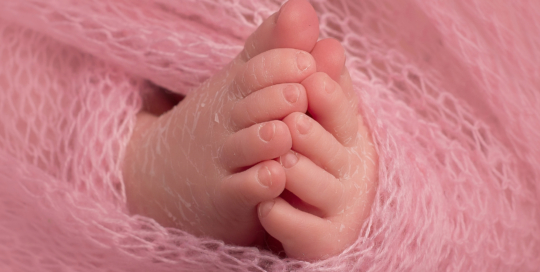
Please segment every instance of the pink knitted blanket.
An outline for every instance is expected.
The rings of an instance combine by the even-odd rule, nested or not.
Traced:
[[[340,255],[315,264],[280,258],[254,248],[230,246],[215,240],[198,238],[179,230],[163,228],[148,218],[127,215],[120,167],[143,93],[160,86],[185,94],[220,69],[240,51],[243,41],[265,17],[278,9],[282,0],[93,0],[0,0],[0,271],[402,271],[538,271],[540,267],[540,79],[540,1],[465,0],[445,1],[402,0],[312,0],[321,20],[321,36],[338,38],[347,50],[347,63],[362,101],[362,112],[374,135],[380,158],[379,185],[372,213],[356,243]]]

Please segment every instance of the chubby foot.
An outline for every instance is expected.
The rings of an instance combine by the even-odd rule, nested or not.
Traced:
[[[367,128],[358,113],[356,96],[354,95],[349,75],[344,66],[345,59],[341,45],[336,40],[321,40],[315,47],[312,53],[316,60],[318,72],[310,76],[302,82],[307,94],[309,115],[297,112],[293,113],[284,119],[289,129],[292,139],[292,150],[279,159],[285,170],[287,191],[279,197],[262,203],[258,207],[259,218],[267,232],[281,243],[287,256],[307,260],[319,260],[338,254],[354,243],[357,239],[363,223],[369,214],[376,189],[377,175],[377,156]]]
[[[244,50],[223,70],[187,96],[181,103],[165,114],[158,117],[144,112],[139,116],[137,126],[127,150],[124,167],[124,175],[128,205],[131,212],[151,217],[164,226],[178,228],[199,236],[210,236],[232,244],[249,245],[262,241],[264,234],[256,209],[258,203],[276,198],[283,192],[285,185],[285,172],[282,166],[274,159],[288,152],[292,146],[292,139],[287,124],[280,120],[294,112],[305,112],[307,108],[307,98],[304,86],[300,83],[316,72],[315,60],[308,52],[314,48],[318,35],[318,20],[312,7],[304,0],[291,0],[261,25],[246,42]]]

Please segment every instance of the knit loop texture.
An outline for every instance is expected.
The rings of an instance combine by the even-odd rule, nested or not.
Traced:
[[[282,0],[118,0],[114,1],[36,0],[0,0],[0,271],[538,271],[540,264],[540,28],[540,1],[460,0],[450,1],[392,0],[312,0],[321,24],[321,38],[335,38],[344,45],[349,70],[361,105],[359,112],[370,129],[379,155],[377,192],[371,213],[355,243],[337,256],[313,263],[278,257],[258,248],[233,246],[208,238],[199,238],[181,230],[162,227],[152,219],[128,214],[121,169],[124,153],[142,104],[142,95],[159,87],[186,95],[230,62],[241,50],[245,40],[265,18],[280,8]]]

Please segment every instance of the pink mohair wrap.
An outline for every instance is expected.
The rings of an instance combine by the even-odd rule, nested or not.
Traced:
[[[124,151],[141,105],[141,96],[159,86],[181,93],[188,93],[228,63],[241,49],[244,41],[263,19],[278,10],[283,1],[261,0],[118,0],[114,1],[38,0],[0,0],[0,271],[370,271],[540,271],[540,89],[540,1],[463,0],[447,1],[312,0],[321,21],[321,38],[332,37],[344,43],[348,66],[361,101],[361,112],[371,131],[380,156],[378,192],[370,215],[356,243],[339,255],[316,263],[281,258],[255,248],[231,246],[217,240],[198,238],[180,230],[163,228],[149,218],[127,215],[121,168]]]

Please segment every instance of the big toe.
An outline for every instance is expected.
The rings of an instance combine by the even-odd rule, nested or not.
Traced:
[[[290,48],[302,50],[308,52],[312,51],[315,45],[319,35],[319,22],[315,10],[307,0],[291,0],[282,6],[280,10],[265,20],[262,24],[246,41],[241,57],[245,61],[261,53],[271,49],[280,48]]]

